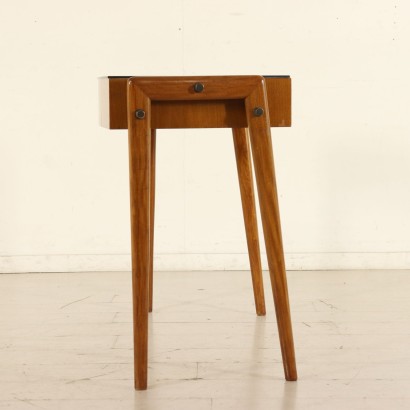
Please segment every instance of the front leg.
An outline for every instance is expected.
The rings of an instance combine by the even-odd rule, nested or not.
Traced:
[[[134,373],[135,389],[144,391],[147,387],[148,327],[149,293],[150,249],[150,222],[151,149],[150,101],[130,79],[128,86],[128,124],[129,146],[130,194],[131,222],[132,283],[133,299],[134,345]],[[136,110],[140,111],[136,116]]]
[[[297,375],[292,326],[291,321],[285,265],[276,183],[272,146],[269,122],[269,115],[264,81],[261,77],[261,82],[249,96],[245,99],[245,103],[251,143],[260,207],[270,275],[275,306],[282,356],[286,380],[293,381],[297,379]]]

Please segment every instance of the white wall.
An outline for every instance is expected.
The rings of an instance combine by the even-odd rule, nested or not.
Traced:
[[[287,264],[290,269],[330,268],[410,268],[410,75],[410,3],[404,0],[286,1],[215,0],[141,1],[70,0],[65,2],[17,0],[0,2],[0,122],[0,272],[129,269],[130,261],[127,131],[111,131],[98,127],[97,76],[111,75],[276,74],[290,74],[293,79],[293,128],[272,130]],[[228,131],[161,131],[158,138],[158,163],[156,241],[156,269],[217,269],[248,268],[246,248],[231,136]]]

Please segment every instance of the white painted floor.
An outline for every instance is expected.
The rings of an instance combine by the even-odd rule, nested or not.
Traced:
[[[268,315],[263,319],[254,314],[250,272],[185,272],[155,273],[155,304],[150,323],[150,346],[149,391],[135,392],[133,388],[131,292],[129,273],[65,273],[0,275],[0,409],[95,410],[112,409],[216,410],[301,409],[327,410],[350,409],[410,409],[410,271],[322,271],[318,272],[289,272],[288,277],[298,362],[299,380],[295,382],[284,382],[277,331],[268,275],[264,276]]]

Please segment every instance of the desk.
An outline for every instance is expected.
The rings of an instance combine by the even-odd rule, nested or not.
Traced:
[[[265,306],[253,183],[250,149],[252,154],[259,196],[261,215],[285,374],[286,380],[296,380],[297,376],[287,286],[271,140],[270,127],[283,127],[291,125],[291,81],[289,76],[209,76],[187,77],[106,77],[100,79],[100,124],[110,129],[128,129],[129,145],[131,220],[134,333],[134,372],[136,389],[143,390],[147,388],[148,348],[148,312],[152,310],[154,213],[155,193],[155,160],[156,130],[167,128],[232,128],[254,293],[256,311],[258,315],[265,315]]]

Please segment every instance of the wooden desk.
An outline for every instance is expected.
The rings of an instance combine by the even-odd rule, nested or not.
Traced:
[[[151,123],[154,129],[187,128],[238,128],[247,127],[244,100],[227,99],[223,100],[201,101],[152,101],[152,116]],[[130,76],[109,76],[99,78],[100,104],[100,125],[109,129],[127,129],[127,82]],[[265,76],[265,81],[267,92],[270,122],[270,127],[291,127],[291,78],[287,76]]]
[[[132,271],[134,326],[134,372],[136,389],[143,390],[147,388],[148,357],[148,312],[152,311],[153,279],[154,229],[156,130],[164,128],[232,128],[234,144],[254,292],[256,314],[265,315],[265,306],[251,162],[253,158],[263,228],[285,374],[286,380],[297,380],[297,374],[291,322],[275,175],[271,140],[270,127],[291,126],[291,79],[285,76],[212,76],[185,77],[106,77],[100,79],[101,125],[111,129],[128,129],[129,146]]]

